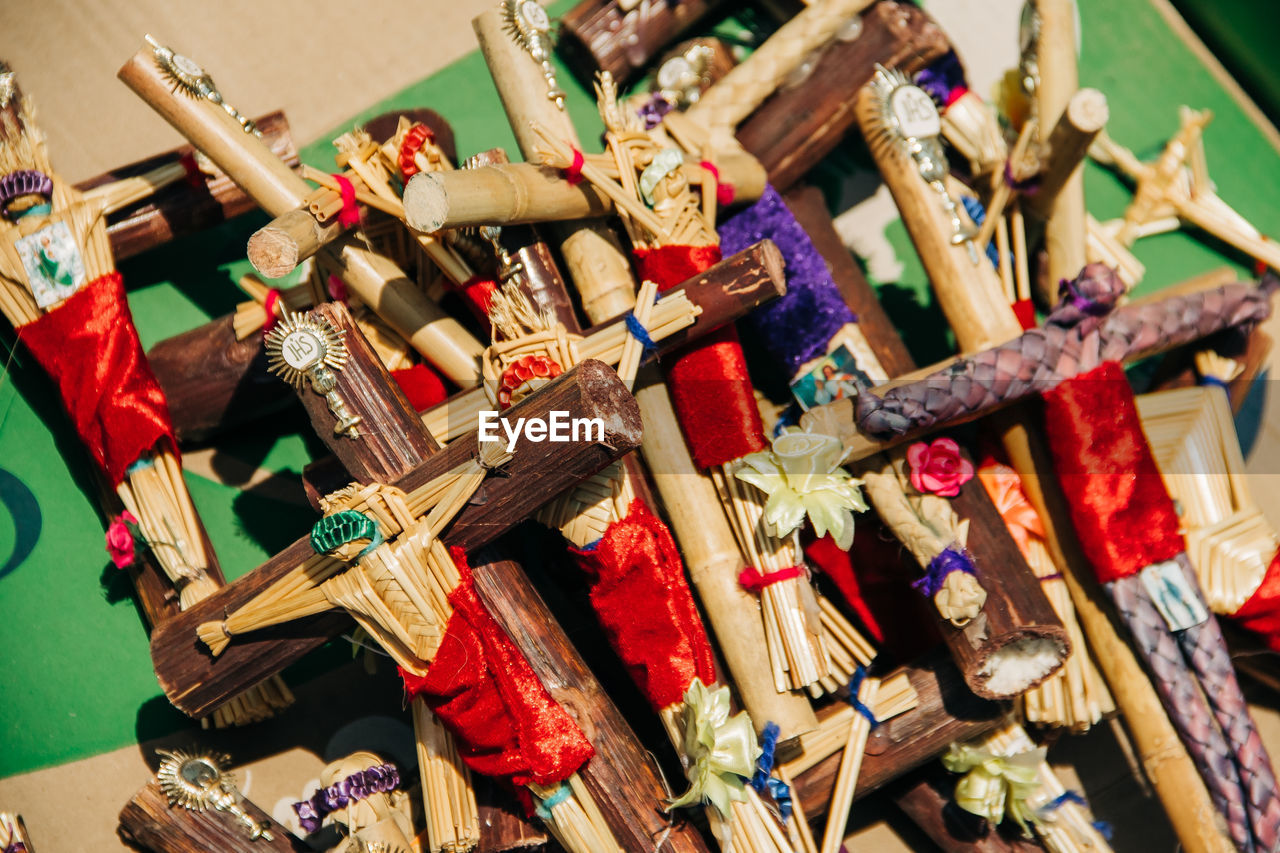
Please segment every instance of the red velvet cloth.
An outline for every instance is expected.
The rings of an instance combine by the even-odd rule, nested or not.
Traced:
[[[845,601],[877,643],[884,642],[884,632],[866,602],[857,576],[854,571],[849,553],[839,548],[832,537],[825,536],[808,544],[804,549],[806,557],[824,573],[835,584]]]
[[[462,580],[448,596],[453,609],[440,646],[424,677],[400,669],[408,695],[422,698],[456,738],[460,756],[470,768],[486,776],[508,778],[514,783],[550,785],[567,779],[595,754],[592,745],[573,718],[550,695],[519,650],[493,618],[474,590],[471,571],[461,548],[450,549]]]
[[[663,362],[674,407],[696,464],[703,468],[720,465],[766,447],[762,423],[736,329],[730,324],[667,356]],[[719,246],[661,246],[651,249],[636,249],[634,253],[642,280],[653,280],[664,293],[720,261]]]
[[[1261,635],[1268,647],[1275,651],[1280,651],[1280,552],[1271,561],[1258,588],[1250,597],[1231,617],[1243,627]]]
[[[1174,505],[1168,494],[1146,440],[1128,381],[1120,365],[1107,361],[1095,369],[1063,383],[1044,395],[1046,430],[1057,471],[1081,545],[1101,581],[1109,582],[1138,572],[1146,566],[1168,560],[1185,550]]]
[[[410,367],[390,371],[392,376],[416,411],[422,412],[444,401],[448,396],[442,379],[432,370],[424,364],[416,364]]]
[[[713,652],[689,590],[680,554],[666,525],[652,513],[639,498],[630,505],[626,517],[610,525],[601,539],[591,549],[570,549],[580,567],[592,578],[590,600],[614,648],[646,698],[659,710],[682,700],[684,693],[695,677],[710,685],[716,681]]]
[[[463,283],[452,288],[456,292],[461,294],[475,317],[487,328],[490,322],[488,312],[493,295],[497,288],[495,280],[474,276]]]
[[[176,451],[176,442],[165,398],[147,362],[130,315],[120,272],[116,271],[92,281],[53,310],[17,330],[17,334],[58,387],[64,405],[82,441],[113,487],[123,481],[128,467],[164,437]]]

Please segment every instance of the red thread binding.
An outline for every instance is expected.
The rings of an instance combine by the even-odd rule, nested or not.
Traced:
[[[720,174],[717,167],[709,161],[700,161],[700,166],[711,174],[713,179],[716,183],[716,195],[717,203],[721,206],[729,206],[734,200],[737,192],[731,183],[722,183],[720,179]]]
[[[181,156],[179,163],[184,171],[184,179],[191,188],[198,190],[206,190],[206,182],[205,175],[199,168],[194,151],[188,151]]]
[[[462,579],[448,597],[453,608],[441,644],[425,675],[399,670],[409,696],[422,698],[456,738],[460,756],[471,769],[488,776],[507,778],[519,786],[532,782],[548,786],[567,779],[594,755],[594,748],[572,717],[551,697],[522,654],[490,614],[474,589],[471,570],[462,549],[450,549]]]
[[[165,397],[144,355],[128,306],[120,272],[114,271],[90,282],[53,310],[18,329],[18,335],[58,387],[64,405],[82,442],[114,488],[123,480],[130,465],[164,438],[175,452],[177,447]]]
[[[1122,368],[1114,362],[1108,362],[1045,393],[1045,425],[1055,465],[1080,542],[1100,581],[1109,582],[1135,573],[1147,566],[1171,559],[1185,549],[1175,508],[1146,442],[1130,386]]]
[[[355,190],[351,182],[345,176],[334,173],[331,177],[337,182],[340,191],[342,207],[338,215],[339,224],[345,227],[353,227],[359,223],[359,210],[356,200]]]
[[[582,170],[584,165],[584,157],[581,151],[574,149],[572,151],[573,156],[571,164],[564,171],[566,181],[571,185],[576,185],[583,180]]]
[[[713,652],[689,590],[679,552],[666,525],[651,513],[642,501],[636,498],[629,507],[626,517],[611,524],[597,543],[588,549],[570,549],[580,568],[592,578],[590,600],[614,648],[638,686],[654,708],[659,710],[680,701],[695,677],[710,685],[716,680]]]
[[[263,334],[267,334],[275,324],[277,320],[275,309],[280,297],[280,291],[275,288],[270,288],[264,300],[263,307],[265,316],[263,326]]]
[[[740,586],[749,591],[758,594],[767,587],[783,581],[803,576],[805,572],[802,567],[790,567],[767,573],[762,573],[753,566],[747,566],[739,573],[738,580]]]

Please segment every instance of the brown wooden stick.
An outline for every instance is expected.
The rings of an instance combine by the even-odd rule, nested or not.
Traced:
[[[765,166],[771,184],[781,191],[794,183],[837,145],[855,121],[854,100],[847,94],[866,84],[873,75],[875,63],[913,73],[944,54],[950,48],[944,33],[915,5],[887,0],[871,7],[863,14],[861,35],[848,42],[836,41],[824,50],[804,85],[784,87],[769,97],[737,128],[737,140]]]
[[[670,352],[744,315],[755,307],[785,293],[785,280],[782,257],[771,241],[762,241],[726,259],[668,292],[673,295],[682,291],[701,312],[693,325],[658,341],[657,355]],[[422,416],[431,434],[440,440],[447,441],[474,429],[478,411],[490,406],[483,389],[473,389],[455,395]],[[591,338],[601,330],[618,328],[625,320],[616,320],[587,330],[583,346],[589,345]]]
[[[245,423],[290,404],[292,397],[282,392],[279,380],[268,373],[261,335],[252,335],[243,340],[236,340],[233,314],[222,317],[191,330],[159,342],[146,355],[166,397],[175,432],[180,442],[201,441],[222,430]]]
[[[1045,217],[1054,209],[1056,201],[1079,171],[1091,144],[1105,126],[1109,118],[1109,111],[1105,95],[1098,90],[1087,88],[1074,92],[1044,145],[1048,153],[1041,153],[1041,160],[1049,164],[1039,177],[1039,184],[1035,193],[1026,196],[1028,205],[1040,216]],[[1078,273],[1077,268],[1068,278]],[[1081,216],[1081,228],[1085,224]],[[1079,238],[1084,239],[1083,230]]]
[[[580,150],[581,146],[567,114],[547,98],[546,85],[536,62],[505,32],[500,10],[494,7],[475,18],[472,24],[522,154],[527,161],[537,159],[538,141],[530,125],[536,122]],[[634,308],[635,283],[632,278],[629,260],[613,232],[601,220],[587,220],[555,229],[567,272],[579,293],[584,311],[591,322],[596,323],[610,319]]]
[[[117,262],[169,241],[179,236],[216,225],[255,208],[256,204],[221,171],[211,175],[197,174],[198,186],[185,179],[168,184],[150,196],[108,213],[108,229],[112,252]],[[185,145],[169,151],[107,172],[76,185],[77,189],[85,192],[171,164],[181,164],[195,153],[193,146]],[[270,150],[292,169],[298,165],[298,153],[291,136],[287,120],[282,112],[276,111],[254,120]]]
[[[1003,721],[1003,705],[978,698],[968,690],[959,672],[944,655],[934,654],[886,675],[886,679],[904,671],[918,695],[919,703],[914,709],[881,723],[870,735],[857,782],[855,800],[863,797],[940,755],[952,742],[971,739],[994,729]],[[825,814],[840,761],[838,749],[815,763],[805,759],[806,769],[794,775],[795,785],[792,791],[811,822]],[[822,720],[840,710],[840,705],[832,705],[818,712]],[[784,766],[796,766],[793,761],[784,761]]]
[[[598,71],[608,71],[620,84],[624,84],[651,64],[664,47],[708,15],[727,5],[725,0],[690,0],[674,4],[660,0],[641,0],[637,3],[623,3],[618,0],[584,0],[561,16],[557,49],[581,80],[592,81]]]
[[[447,544],[471,550],[494,539],[568,486],[593,473],[638,444],[639,413],[612,369],[588,360],[506,412],[504,416],[547,418],[552,409],[570,412],[569,417],[601,417],[606,425],[604,441],[532,444],[523,437],[515,447],[515,458],[503,468],[505,476],[490,478],[481,489],[483,500],[467,506],[441,537]],[[222,620],[313,554],[308,537],[303,537],[267,562],[153,632],[151,644],[153,662],[160,684],[177,708],[198,717],[226,699],[269,676],[347,628],[351,621],[332,613],[308,618],[238,637],[215,659],[197,639],[195,627],[205,622]],[[478,454],[477,436],[473,433],[431,456],[421,465],[394,479],[394,485],[407,491],[423,485]],[[325,412],[316,418],[321,437],[332,439],[332,421],[323,421]],[[350,472],[353,478],[365,482],[378,478],[363,470]],[[365,369],[363,381],[372,384],[378,372]],[[343,372],[357,370],[355,352]],[[364,455],[351,455],[351,465],[363,464]],[[366,419],[366,428],[376,424]]]
[[[117,76],[233,179],[272,216],[280,216],[298,207],[311,188],[219,107],[206,100],[182,97],[174,93],[155,61],[150,48],[143,48],[120,69]],[[349,234],[325,247],[326,261],[337,269],[353,292],[434,365],[460,386],[471,387],[479,382],[478,356],[484,348],[456,321],[444,314],[419,291],[414,283],[388,259],[370,252],[357,237]]]
[[[251,802],[242,798],[239,804],[249,816],[260,824],[265,824],[273,837],[269,842],[266,838],[252,839],[243,824],[232,814],[210,808],[203,811],[191,810],[178,806],[170,806],[157,781],[153,779],[126,804],[119,816],[121,834],[140,847],[159,853],[202,853],[213,850],[235,853],[306,853],[312,849]]]
[[[1070,0],[1036,0],[1035,8],[1039,18],[1039,36],[1036,47],[1039,79],[1035,94],[1038,120],[1041,128],[1056,128],[1079,86],[1076,62],[1075,4]],[[1058,301],[1057,284],[1061,279],[1072,280],[1086,264],[1086,214],[1082,171],[1076,170],[1067,177],[1062,187],[1054,196],[1055,202],[1045,223],[1045,244],[1049,258],[1047,275],[1037,279],[1037,296],[1044,305],[1052,306]]]

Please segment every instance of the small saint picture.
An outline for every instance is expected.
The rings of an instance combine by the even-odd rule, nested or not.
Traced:
[[[874,383],[858,366],[854,355],[847,346],[841,345],[832,352],[813,363],[811,367],[791,384],[792,394],[805,410],[841,399],[856,397],[859,387],[871,387]]]
[[[58,303],[72,295],[85,283],[86,274],[79,249],[66,223],[55,222],[27,236],[16,240],[14,245],[23,263],[32,292],[38,305],[44,309]]]

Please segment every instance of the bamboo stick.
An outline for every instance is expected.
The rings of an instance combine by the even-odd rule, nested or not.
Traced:
[[[853,801],[856,783],[867,741],[871,729],[869,720],[862,713],[855,713],[852,717],[828,811],[828,816],[821,849],[822,853],[838,853],[847,824],[848,814]],[[856,698],[866,707],[873,707],[880,685],[879,679],[869,677],[863,681]]]
[[[1071,186],[1080,171],[1089,147],[1104,128],[1109,118],[1109,110],[1105,95],[1096,89],[1087,88],[1074,92],[1044,145],[1048,153],[1041,153],[1041,160],[1048,165],[1040,175],[1037,191],[1027,197],[1028,205],[1040,216],[1056,216],[1069,210],[1074,200],[1068,202],[1068,206],[1059,211],[1055,202],[1065,192],[1074,193],[1078,189]],[[1077,221],[1071,223],[1080,233],[1071,234],[1072,249],[1085,240],[1085,213],[1081,211]],[[1077,268],[1064,277],[1071,278],[1079,272]],[[1048,245],[1051,256],[1055,246],[1050,241]],[[1080,248],[1081,268],[1083,264],[1083,248]]]
[[[1039,36],[1036,47],[1036,58],[1039,76],[1035,92],[1036,114],[1041,128],[1057,128],[1078,88],[1076,57],[1077,34],[1075,29],[1076,7],[1073,0],[1036,0],[1035,9],[1039,19]],[[1082,170],[1077,170],[1068,176],[1055,196],[1052,208],[1044,211],[1048,216],[1045,225],[1045,244],[1048,256],[1048,274],[1038,280],[1037,295],[1043,305],[1052,306],[1058,301],[1057,282],[1074,278],[1085,264],[1086,216]]]
[[[293,172],[256,138],[244,133],[239,124],[220,108],[210,102],[177,96],[156,64],[150,48],[142,48],[119,70],[118,77],[244,189],[272,216],[280,216],[300,206],[311,190],[305,181]],[[355,295],[372,308],[429,361],[462,387],[471,387],[480,381],[476,360],[483,347],[457,321],[449,317],[417,290],[415,285],[393,262],[368,250],[352,234],[331,243],[321,255],[338,270]]]
[[[534,159],[537,143],[530,124],[536,121],[581,151],[581,146],[566,112],[557,108],[546,96],[546,85],[537,62],[517,45],[504,29],[501,11],[496,6],[473,19],[473,26],[519,147],[525,159]],[[560,228],[560,249],[567,270],[581,297],[584,310],[591,322],[597,324],[633,309],[635,287],[629,262],[617,239],[601,220],[588,220]]]

